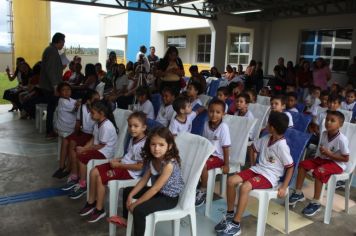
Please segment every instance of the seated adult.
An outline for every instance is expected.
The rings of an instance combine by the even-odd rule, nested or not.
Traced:
[[[112,90],[106,98],[110,101],[113,102],[117,100],[117,98],[123,95],[127,92],[127,87],[129,83],[127,73],[126,75],[125,65],[123,64],[118,64],[115,71],[114,72],[113,84],[114,86]]]
[[[210,72],[210,76],[212,77],[221,78],[221,75],[217,68],[214,66],[215,67],[211,67]]]
[[[164,58],[160,60],[159,66],[156,75],[161,78],[159,79],[161,80],[160,85],[160,91],[162,91],[164,87],[169,87],[173,89],[174,92],[177,96],[180,92],[181,86],[181,79],[184,75],[184,69],[182,61],[179,57],[179,54],[177,48],[173,46],[170,46],[166,52]]]
[[[85,70],[85,75],[81,83],[74,85],[72,85],[72,98],[76,99],[80,99],[84,97],[88,89],[93,90],[95,90],[95,88],[98,82],[98,80],[94,64],[89,63],[89,64],[86,65]],[[75,65],[79,65],[81,64],[77,64]]]
[[[189,69],[191,76],[188,82],[188,85],[193,82],[197,82],[201,84],[202,90],[204,94],[206,91],[207,86],[206,79],[200,74],[198,70],[198,66],[196,65],[192,65]]]
[[[224,75],[225,79],[228,79],[226,80],[231,81],[235,76],[236,75],[231,66],[232,65],[227,65],[226,67],[226,71]]]

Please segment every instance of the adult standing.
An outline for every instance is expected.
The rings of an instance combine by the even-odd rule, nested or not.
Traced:
[[[353,59],[353,64],[352,64],[348,67],[347,74],[349,79],[348,83],[352,85],[355,90],[356,86],[356,56],[354,56]]]
[[[302,89],[303,93],[303,101],[309,93],[309,88],[312,84],[313,80],[313,76],[311,71],[310,68],[310,62],[308,61],[304,61],[302,66],[298,71],[296,77],[296,83],[297,87]]]
[[[159,57],[156,55],[155,54],[155,48],[156,47],[152,46],[150,48],[150,53],[147,58],[148,58],[148,60],[151,66],[159,61]]]
[[[44,51],[42,57],[42,61],[39,86],[43,97],[47,104],[46,135],[49,138],[56,137],[53,129],[53,115],[56,107],[58,103],[58,98],[56,90],[57,85],[62,81],[63,66],[61,60],[59,52],[64,47],[65,39],[65,35],[61,33],[57,32],[52,36],[52,41],[48,47]]]
[[[136,62],[143,66],[144,71],[141,70],[141,72],[148,73],[150,72],[150,64],[148,59],[146,55],[147,49],[143,44],[142,47],[141,45],[139,51],[136,55]]]
[[[168,87],[172,88],[176,95],[178,95],[180,91],[181,87],[181,83],[180,81],[181,79],[184,75],[184,69],[182,61],[179,57],[179,54],[177,48],[173,46],[170,46],[167,50],[163,59],[160,60],[159,67],[157,71],[157,76],[161,78],[160,91],[162,91],[164,87]]]
[[[274,73],[276,81],[275,80],[276,84],[275,85],[281,86],[283,90],[285,88],[286,84],[287,69],[284,64],[284,59],[285,58],[281,57],[279,58],[278,59],[278,63],[274,68]]]
[[[327,90],[328,86],[327,84],[328,82],[331,78],[331,72],[328,65],[324,59],[320,57],[321,58],[317,58],[315,62],[315,66],[313,70],[313,85],[319,87],[323,90]]]

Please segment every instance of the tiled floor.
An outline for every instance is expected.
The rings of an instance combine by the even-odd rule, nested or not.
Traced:
[[[34,191],[46,188],[60,187],[65,182],[50,177],[57,167],[56,152],[57,145],[56,141],[48,141],[34,129],[34,120],[18,120],[18,113],[7,113],[8,107],[0,106],[0,198],[9,195]],[[108,235],[108,224],[104,220],[94,224],[86,224],[86,218],[79,217],[78,210],[85,204],[85,199],[71,200],[64,196],[4,205],[0,205],[0,235],[34,235],[38,236],[57,235],[71,235],[75,236],[82,235]],[[352,207],[349,215],[334,212],[331,225],[323,225],[323,212],[312,219],[313,223],[301,229],[294,231],[290,235],[356,235],[356,207]],[[214,235],[212,221],[199,214],[197,218],[198,222],[198,236]],[[242,226],[243,235],[255,235],[257,219],[250,215],[244,218]],[[170,224],[158,226],[156,235],[170,235]],[[267,225],[265,235],[282,235],[280,232]],[[181,235],[188,235],[189,224],[182,223]],[[356,190],[354,187],[351,192],[351,198],[356,201]],[[299,213],[305,204],[303,202],[294,211]],[[124,229],[118,229],[117,235],[125,235]]]

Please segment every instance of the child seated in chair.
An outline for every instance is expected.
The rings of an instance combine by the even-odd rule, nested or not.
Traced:
[[[349,159],[349,153],[348,140],[346,136],[342,134],[339,130],[342,126],[344,121],[344,116],[341,112],[328,110],[327,112],[325,124],[326,131],[321,134],[319,148],[314,159],[301,161],[298,168],[298,173],[296,185],[296,191],[290,197],[289,204],[295,206],[297,202],[301,202],[305,200],[302,188],[305,177],[308,171],[312,170],[312,173],[315,180],[314,187],[314,195],[312,201],[303,209],[302,213],[307,216],[312,216],[321,210],[321,206],[320,201],[322,186],[327,183],[331,175],[335,174],[339,174],[343,172]]]
[[[169,129],[174,136],[175,136],[182,132],[191,132],[192,127],[192,123],[196,116],[200,113],[206,109],[202,107],[201,107],[195,111],[192,111],[192,105],[190,102],[188,97],[181,96],[181,97],[176,98],[173,102],[173,108],[176,113],[176,114],[172,119],[170,122]]]
[[[138,103],[136,111],[141,111],[145,113],[149,119],[154,119],[154,108],[151,101],[150,100],[150,93],[148,88],[146,87],[138,87],[136,91],[136,96]]]
[[[297,101],[298,101],[297,97],[297,93],[293,92],[290,92],[286,94],[287,99],[286,104],[286,109],[287,111],[296,112],[298,113],[299,112],[296,107],[297,105]]]
[[[175,94],[172,88],[168,87],[165,87],[162,91],[162,98],[163,104],[161,105],[157,115],[156,121],[162,124],[163,126],[168,127],[170,123],[170,122],[174,115],[174,111],[173,106],[172,104],[175,98]]]
[[[229,177],[227,185],[227,209],[226,216],[214,227],[218,235],[230,236],[241,235],[241,230],[240,225],[242,217],[247,205],[250,191],[256,189],[267,189],[278,186],[278,180],[285,174],[284,182],[278,187],[278,197],[283,197],[285,196],[288,185],[293,173],[293,160],[290,154],[290,150],[284,137],[284,133],[288,127],[288,118],[286,114],[279,112],[271,112],[268,121],[268,128],[269,134],[260,139],[257,140],[249,147],[248,152],[250,159],[253,160],[249,169],[241,171],[241,172]],[[234,207],[236,196],[236,187],[241,183],[236,213],[234,213]],[[256,163],[257,154],[259,154],[258,163]]]
[[[353,111],[354,108],[356,103],[356,91],[354,90],[348,90],[346,93],[346,100],[341,103],[341,109],[349,111]]]
[[[200,100],[198,96],[203,93],[202,86],[199,82],[195,81],[194,81],[190,83],[187,88],[187,95],[190,100],[192,108],[199,104],[201,107],[203,104],[201,100]]]
[[[229,128],[227,124],[223,122],[224,111],[225,107],[225,103],[217,99],[215,99],[209,104],[208,109],[208,116],[209,120],[204,124],[203,137],[207,138],[215,147],[214,153],[210,156],[205,165],[202,172],[201,179],[201,184],[200,189],[197,189],[196,198],[195,204],[197,207],[203,205],[206,199],[206,192],[208,177],[208,170],[216,168],[221,168],[224,174],[229,174],[229,148],[231,144]]]
[[[312,118],[316,118],[322,111],[327,110],[328,106],[329,92],[326,90],[325,90],[321,92],[319,102],[317,103],[316,101],[314,104],[310,109],[311,115],[314,117]]]
[[[110,180],[125,180],[136,179],[140,177],[142,170],[142,161],[141,152],[146,140],[146,114],[142,112],[133,112],[128,119],[128,131],[132,137],[130,140],[127,153],[122,158],[109,160],[110,162],[97,166],[90,171],[90,183],[88,200],[83,208],[79,212],[80,216],[85,216],[90,215],[88,222],[92,223],[96,222],[105,217],[106,213],[104,209],[106,186]]]
[[[280,94],[279,95],[275,95],[271,97],[270,101],[271,107],[271,112],[278,112],[286,114],[289,120],[288,127],[288,128],[293,127],[293,120],[291,114],[287,111],[285,111],[286,105],[286,97]],[[263,126],[264,127],[266,127],[266,119]],[[266,128],[263,129],[266,130]]]
[[[225,113],[227,113],[229,106],[227,103],[227,99],[228,101],[230,94],[229,89],[226,85],[225,87],[222,87],[218,88],[217,93],[217,99],[218,99],[224,102],[225,104]]]

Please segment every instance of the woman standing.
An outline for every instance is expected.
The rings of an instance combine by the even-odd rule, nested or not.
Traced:
[[[326,90],[328,87],[327,83],[331,78],[331,72],[326,62],[323,58],[317,58],[315,62],[315,66],[313,70],[313,85],[319,87],[323,90]]]
[[[163,88],[168,87],[172,88],[176,95],[178,95],[180,91],[181,87],[181,81],[180,83],[181,78],[185,75],[182,61],[179,57],[178,54],[179,55],[177,48],[173,46],[172,46],[170,47],[169,47],[163,59],[160,61],[159,66],[157,72],[156,71],[157,76],[161,78],[160,91],[164,90],[163,89]]]

